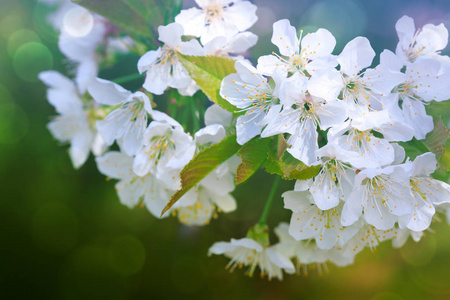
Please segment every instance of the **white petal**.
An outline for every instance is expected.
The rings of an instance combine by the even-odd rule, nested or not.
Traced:
[[[391,70],[396,72],[400,72],[403,67],[403,63],[401,63],[399,59],[394,53],[389,50],[384,50],[380,55],[380,64]]]
[[[284,207],[293,211],[293,213],[298,213],[308,209],[311,207],[311,204],[307,197],[308,197],[309,193],[307,192],[288,191],[282,194],[283,199],[284,197],[284,202],[285,206]]]
[[[209,144],[211,143],[213,144],[217,143],[223,139],[226,135],[225,130],[223,126],[218,124],[214,124],[214,125],[207,126],[201,129],[197,132],[195,134],[195,140],[198,146],[199,145]]]
[[[415,132],[414,137],[417,139],[424,139],[426,136],[426,134],[432,131],[434,127],[433,118],[426,114],[425,108],[423,103],[419,101],[415,100],[410,100],[408,97],[403,99],[402,107],[404,119],[407,125],[414,128]]]
[[[132,166],[133,162],[133,158],[121,152],[112,151],[108,152],[102,156],[96,158],[97,166],[100,172],[108,177],[116,179],[131,178],[133,177]]]
[[[73,164],[75,169],[77,169],[82,166],[87,159],[89,155],[90,151],[90,146],[93,138],[92,133],[88,130],[84,130],[82,131],[78,131],[73,137],[71,141],[71,145],[69,153]]]
[[[258,71],[264,74],[265,75],[270,76],[274,73],[276,69],[280,69],[282,72],[287,73],[286,66],[280,59],[273,55],[266,55],[258,58],[258,62],[257,67]]]
[[[213,199],[214,203],[224,212],[226,213],[231,212],[236,210],[237,206],[236,201],[232,195],[228,194],[224,196],[215,196]]]
[[[295,186],[294,187],[294,191],[304,191],[308,190],[311,186],[313,182],[313,178],[306,180],[296,180]]]
[[[237,53],[241,53],[246,51],[252,47],[256,44],[258,40],[258,36],[250,32],[242,32],[240,33],[239,33],[229,40],[228,44],[226,48],[226,51],[234,54]]]
[[[241,239],[231,239],[231,244],[235,246],[246,247],[244,248],[252,249],[256,250],[258,252],[262,252],[263,250],[263,248],[259,243],[252,239],[248,238],[243,238]]]
[[[177,23],[171,23],[165,26],[160,26],[158,27],[159,37],[158,39],[162,42],[166,44],[171,47],[180,45],[181,43],[181,36],[183,35],[184,31],[183,26]]]
[[[399,45],[401,45],[401,50],[405,49],[406,50],[413,41],[413,39],[415,32],[415,27],[414,20],[408,16],[405,15],[398,20],[395,26],[399,40]]]
[[[437,162],[435,154],[428,152],[416,157],[414,161],[414,171],[413,176],[423,175],[424,176],[428,176],[434,172],[436,170]]]
[[[237,141],[240,145],[244,144],[254,137],[260,134],[263,126],[256,125],[264,119],[265,113],[261,110],[254,113],[245,114],[238,117],[236,127]]]
[[[304,163],[309,166],[317,162],[317,156],[316,152],[318,149],[318,144],[317,140],[318,136],[316,125],[311,119],[307,118],[300,125],[295,133],[289,138],[288,143],[292,146],[286,150],[294,157],[298,159]]]
[[[222,16],[226,23],[235,25],[239,31],[244,31],[251,27],[258,19],[255,13],[257,8],[256,6],[249,1],[234,1],[234,4],[232,6],[225,9]]]
[[[125,101],[131,94],[131,92],[116,84],[110,81],[98,78],[96,78],[88,85],[88,89],[89,93],[94,99],[96,101],[101,104],[110,105],[116,105],[120,103]]]
[[[157,60],[161,55],[161,48],[156,49],[158,50],[153,50],[149,51],[142,56],[139,60],[137,65],[139,73],[141,73],[141,74],[149,69],[150,67],[151,66],[155,64]]]
[[[309,59],[313,60],[330,55],[333,51],[336,44],[336,40],[332,34],[326,29],[320,28],[314,33],[309,34],[303,37],[301,42],[301,46],[302,50],[306,52],[305,56]]]
[[[213,254],[220,255],[225,253],[234,251],[237,247],[236,245],[232,245],[231,243],[227,242],[216,242],[209,248],[208,253],[209,255]]]
[[[345,46],[342,52],[338,57],[338,61],[340,65],[340,71],[350,76],[354,76],[360,71],[365,68],[370,66],[374,57],[375,57],[375,53],[370,44],[369,40],[364,37],[356,37]]]
[[[208,125],[219,124],[226,128],[227,128],[231,125],[232,117],[233,117],[232,113],[231,113],[217,105],[218,104],[213,104],[212,106],[208,107],[205,113],[204,120],[205,118],[205,123],[208,127]]]
[[[203,31],[205,26],[205,19],[203,11],[196,8],[191,8],[186,10],[182,10],[175,18],[175,22],[180,24],[183,26],[185,35],[199,37]]]
[[[310,79],[308,85],[308,90],[310,94],[317,97],[322,98],[328,101],[336,100],[340,93],[344,87],[344,83],[340,74],[338,70],[332,69],[333,70],[321,71],[317,71]]]
[[[273,33],[272,37],[271,42],[279,48],[280,54],[286,56],[290,56],[294,53],[298,52],[299,46],[299,42],[297,36],[296,29],[292,26],[290,24],[289,20],[285,19],[277,21],[273,25]]]

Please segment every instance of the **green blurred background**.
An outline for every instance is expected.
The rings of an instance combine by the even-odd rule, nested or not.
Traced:
[[[367,249],[357,257],[355,265],[344,268],[329,265],[330,272],[322,275],[312,271],[308,277],[286,276],[283,282],[247,278],[240,270],[230,274],[224,268],[228,261],[225,257],[207,257],[207,250],[214,242],[244,236],[249,226],[257,222],[273,179],[264,173],[259,173],[234,192],[239,207],[236,212],[221,216],[207,227],[184,227],[173,217],[159,221],[142,208],[129,209],[119,203],[112,182],[107,182],[97,171],[93,157],[79,170],[72,169],[66,148],[54,140],[45,126],[55,111],[47,102],[44,85],[35,78],[41,70],[55,69],[69,75],[74,71],[57,49],[57,34],[46,22],[47,7],[32,0],[0,0],[0,281],[1,299],[166,299],[171,298],[232,299],[368,299],[375,300],[450,299],[450,229],[444,219],[431,225],[436,233],[428,232],[420,243],[409,242],[400,250],[392,249],[390,244],[383,244],[374,255]],[[252,30],[261,37],[252,54],[256,57],[275,50],[270,41],[272,22],[285,17],[308,32],[320,27],[328,28],[338,39],[337,54],[349,40],[358,35],[368,36],[378,53],[385,48],[394,50],[397,42],[394,27],[395,21],[404,14],[414,17],[419,26],[429,22],[450,24],[450,6],[447,1],[385,1],[317,0],[309,1],[255,1],[260,19]],[[289,212],[284,210],[280,195],[282,191],[292,188],[294,182],[284,182],[278,192],[278,198],[268,219],[272,229],[280,221],[289,221]],[[115,67],[109,67],[100,74],[104,77],[113,78],[133,73],[139,57],[131,56]]]

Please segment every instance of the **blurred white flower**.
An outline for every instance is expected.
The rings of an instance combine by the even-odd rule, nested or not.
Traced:
[[[47,71],[39,73],[39,79],[48,86],[47,96],[49,103],[54,106],[59,115],[48,124],[48,129],[52,132],[53,136],[62,142],[66,142],[70,143],[70,157],[75,168],[82,166],[87,159],[91,150],[96,155],[101,155],[106,149],[106,145],[101,137],[97,132],[95,126],[95,121],[104,116],[96,114],[103,112],[98,110],[93,102],[83,103],[82,97],[77,87],[70,79],[55,71]]]
[[[186,10],[182,10],[179,15],[175,16],[175,21],[183,26],[186,35],[199,37],[203,45],[220,36],[230,38],[238,33],[246,30],[252,26],[258,19],[255,13],[257,7],[248,1],[240,0],[196,0],[197,5],[201,8],[191,8]]]
[[[187,42],[183,42],[181,38],[184,33],[183,28],[180,24],[172,23],[165,26],[158,26],[159,40],[165,44],[156,50],[150,51],[143,55],[138,62],[138,69],[140,73],[146,72],[146,78],[143,87],[150,92],[158,95],[163,94],[167,87],[177,88],[180,91],[186,91],[183,94],[193,95],[197,89],[185,89],[191,85],[194,84],[188,73],[179,60],[177,56],[177,52],[187,55],[202,55],[204,51],[197,40],[191,40]]]

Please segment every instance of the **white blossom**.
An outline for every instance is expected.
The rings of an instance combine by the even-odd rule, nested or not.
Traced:
[[[272,43],[278,47],[281,57],[274,53],[271,55],[263,56],[258,59],[258,70],[266,75],[272,75],[276,70],[280,70],[286,74],[299,72],[304,76],[304,71],[311,75],[318,70],[333,68],[337,65],[336,58],[331,54],[335,46],[336,41],[333,35],[328,30],[320,28],[317,32],[302,37],[302,30],[298,38],[296,29],[295,29],[288,20],[284,19],[278,21],[273,24],[273,28]]]
[[[97,121],[97,127],[99,132],[107,145],[112,145],[115,140],[119,140],[124,152],[133,156],[141,145],[144,132],[147,126],[148,114],[152,114],[152,108],[149,98],[142,92],[131,93],[113,82],[97,78],[90,83],[88,90],[92,97],[100,104],[112,106],[114,110],[107,115],[104,120]]]
[[[146,72],[146,78],[143,87],[150,92],[158,95],[163,94],[167,87],[177,88],[182,94],[193,95],[197,89],[194,83],[178,58],[177,53],[188,55],[203,55],[203,50],[197,40],[191,40],[187,42],[182,41],[181,37],[184,33],[183,28],[180,24],[172,23],[165,26],[158,26],[159,40],[165,44],[156,50],[152,50],[143,55],[138,62],[138,69],[140,73]]]
[[[245,114],[240,115],[237,120],[236,126],[237,142],[242,145],[254,137],[260,134],[263,128],[271,118],[265,118],[269,111],[275,112],[280,109],[280,105],[275,105],[278,98],[274,94],[274,81],[269,81],[249,63],[245,61],[236,61],[235,66],[237,72],[226,76],[221,83],[220,94],[223,98],[239,109],[239,112],[245,112]]]
[[[178,216],[179,220],[186,225],[201,225],[208,224],[212,217],[217,218],[220,212],[228,213],[234,211],[237,206],[234,198],[230,193],[235,189],[234,180],[234,174],[229,159],[211,172],[197,185],[180,198],[175,206],[178,210],[173,214]],[[194,141],[196,145],[197,152],[213,144],[217,143],[225,137],[225,130],[222,125],[216,124],[207,126],[196,133]]]
[[[427,24],[416,31],[414,20],[408,16],[405,15],[397,21],[395,26],[399,40],[396,49],[396,54],[405,65],[426,58],[436,58],[440,55],[440,51],[446,47],[448,42],[448,31],[442,22],[440,25]]]
[[[318,133],[317,128],[324,130],[342,123],[347,119],[347,109],[345,103],[336,101],[332,101],[328,102],[321,98],[313,97],[306,92],[306,87],[307,83],[306,78],[298,73],[296,73],[278,84],[279,96],[284,109],[279,113],[271,115],[267,126],[262,133],[260,137],[267,137],[282,133],[287,133],[291,134],[287,142],[290,147],[287,150],[290,154],[304,163],[310,165],[317,163],[318,158],[316,153],[319,148],[318,143]]]
[[[354,263],[354,255],[343,256],[342,248],[320,249],[314,241],[296,241],[289,233],[289,224],[282,222],[274,230],[280,241],[275,246],[279,252],[295,261],[296,272],[298,275],[302,274],[307,277],[310,267],[317,270],[320,275],[323,272],[328,272],[327,262],[330,262],[338,266],[346,266]]]
[[[415,158],[414,162],[408,162],[405,164],[405,168],[410,174],[411,201],[413,205],[410,213],[399,218],[400,229],[406,227],[411,230],[416,231],[422,231],[427,229],[430,225],[435,212],[435,206],[450,203],[450,185],[438,180],[431,178],[430,174],[435,171],[437,163],[434,153],[425,153]]]
[[[62,142],[66,142],[70,143],[70,149],[69,153],[73,164],[76,169],[82,166],[87,159],[91,150],[96,155],[100,155],[106,150],[106,146],[100,135],[96,132],[95,125],[95,120],[102,117],[102,111],[98,109],[92,101],[88,100],[84,103],[82,96],[79,92],[77,87],[70,79],[55,71],[47,71],[39,73],[39,79],[49,86],[47,93],[47,97],[50,104],[54,106],[59,115],[52,120],[47,126],[55,138]]]
[[[164,181],[167,186],[175,190],[180,189],[180,181],[179,174],[181,170],[193,157],[195,150],[195,146],[192,137],[185,133],[181,125],[177,124],[172,120],[171,123],[163,121],[152,121],[144,132],[142,143],[136,154],[133,165],[133,171],[140,176],[144,176],[150,173],[159,180]],[[167,119],[172,119],[167,116]]]
[[[387,230],[393,228],[399,217],[410,213],[413,205],[409,198],[410,193],[409,182],[409,177],[407,173],[404,169],[398,166],[391,166],[383,169],[379,168],[375,169],[366,169],[358,173],[355,178],[354,189],[346,201],[342,213],[341,223],[345,226],[349,226],[353,224],[363,215],[364,220],[369,224],[380,230]]]
[[[347,103],[357,105],[370,106],[369,98],[377,99],[379,95],[383,96],[391,92],[392,88],[402,82],[404,78],[403,74],[399,72],[394,72],[382,64],[373,69],[363,70],[371,65],[375,54],[375,53],[366,37],[357,37],[347,44],[337,59],[340,66],[340,70],[332,69],[321,70],[312,75],[311,79],[308,84],[308,89],[311,94],[329,101],[337,99],[340,94]]]
[[[250,32],[242,32],[228,38],[223,36],[217,37],[205,44],[204,47],[205,52],[207,55],[222,56],[234,55],[248,51],[252,47],[256,44],[258,40],[258,36]]]
[[[133,171],[133,158],[121,152],[111,151],[100,157],[96,158],[97,165],[100,172],[105,175],[110,179],[115,179],[119,180],[115,187],[121,203],[131,208],[140,205],[145,206],[155,217],[160,218],[162,211],[170,199],[171,195],[175,193],[171,186],[167,186],[165,180],[160,180],[150,173],[140,176],[136,175]],[[169,213],[167,212],[161,217],[167,217]]]
[[[214,254],[218,255],[223,254],[231,260],[227,267],[231,272],[237,267],[247,266],[248,268],[247,274],[252,277],[257,266],[261,271],[261,276],[267,276],[269,280],[275,278],[282,280],[283,276],[282,269],[292,273],[294,270],[294,266],[287,256],[285,256],[277,251],[276,247],[265,247],[256,241],[250,238],[244,238],[240,239],[231,239],[231,242],[218,242],[212,245],[209,250],[209,254]]]
[[[195,1],[200,8],[191,8],[186,10],[182,10],[179,15],[175,16],[175,21],[183,26],[186,35],[199,37],[203,45],[217,37],[222,36],[229,38],[240,32],[244,31],[251,27],[258,19],[255,13],[257,7],[248,1],[240,0],[197,0]]]

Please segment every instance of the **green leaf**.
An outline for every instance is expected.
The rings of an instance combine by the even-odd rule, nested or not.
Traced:
[[[157,31],[157,26],[167,24],[173,20],[175,11],[173,7],[179,7],[179,0],[72,0],[73,2],[83,6],[91,11],[101,15],[127,32],[131,37],[143,42],[153,42],[157,40],[158,36]]]
[[[235,60],[229,58],[217,56],[187,56],[179,53],[178,56],[183,65],[189,73],[190,77],[196,82],[199,87],[209,99],[223,108],[231,112],[235,112],[236,108],[227,101],[219,95],[221,83],[223,78],[232,73],[236,73],[235,66]]]
[[[450,133],[440,118],[435,117],[433,120],[434,122],[434,129],[427,134],[426,138],[422,140],[418,140],[414,139],[408,142],[398,143],[404,148],[406,152],[406,156],[412,159],[426,152],[431,152],[435,154],[438,161],[443,154],[445,150],[446,144],[450,136]]]
[[[238,152],[238,154],[241,158],[241,162],[237,169],[235,179],[237,184],[241,184],[253,175],[263,164],[267,157],[271,140],[267,138],[266,139],[256,138],[250,141],[243,146]]]
[[[444,154],[445,146],[450,134],[449,130],[445,126],[440,118],[434,118],[434,130],[427,134],[426,138],[423,142],[428,149],[435,154],[437,159],[438,159]]]
[[[439,160],[439,169],[445,172],[446,172],[450,171],[450,145],[446,145],[445,149],[443,154]]]
[[[283,179],[290,180],[306,180],[312,178],[320,171],[321,165],[313,166],[308,166],[303,163],[292,156],[289,152],[285,151],[286,147],[286,142],[282,136],[279,136],[272,145],[269,152],[268,159],[265,161],[264,166],[267,172],[272,174],[276,174],[280,175]]]
[[[162,215],[169,209],[187,192],[194,187],[205,177],[218,166],[234,155],[241,147],[236,141],[236,135],[231,135],[222,140],[222,141],[207,148],[198,153],[183,169],[180,174],[182,187],[174,194],[169,202],[163,210],[161,214]]]

